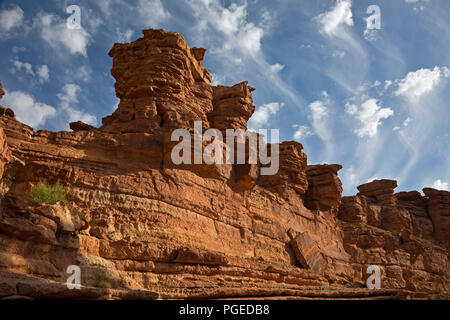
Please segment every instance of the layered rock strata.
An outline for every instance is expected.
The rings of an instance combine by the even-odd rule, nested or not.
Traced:
[[[309,165],[300,142],[279,143],[279,171],[274,175],[260,175],[261,164],[173,165],[169,156],[173,146],[170,136],[174,129],[185,128],[192,132],[195,121],[202,121],[203,128],[244,129],[254,110],[251,87],[245,82],[229,87],[222,86],[212,87],[210,73],[202,65],[205,49],[189,48],[181,34],[145,29],[143,37],[130,44],[116,44],[110,52],[113,59],[112,75],[116,78],[116,93],[121,102],[116,111],[97,128],[78,122],[71,124],[72,132],[36,131],[18,121],[10,109],[0,108],[0,298],[99,298],[108,299],[288,297],[297,298],[395,298],[444,296],[450,293],[448,240],[449,192],[425,189],[425,197],[415,192],[394,194],[395,181],[383,180],[360,186],[358,196],[341,198],[342,186],[338,177],[339,165]],[[44,179],[50,184],[59,181],[67,192],[67,203],[33,204],[27,201],[27,192]],[[367,266],[374,264],[382,267],[382,290],[368,290],[365,286]],[[68,279],[67,267],[74,264],[81,268],[81,290],[69,290],[64,284]]]

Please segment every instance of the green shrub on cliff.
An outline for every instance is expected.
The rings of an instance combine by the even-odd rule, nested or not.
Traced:
[[[52,186],[48,185],[46,181],[45,181],[38,184],[38,185],[33,187],[31,191],[27,195],[27,200],[35,204],[39,204],[44,203],[49,204],[53,204],[59,201],[66,203],[66,196],[67,194],[63,187],[60,185],[59,181]]]
[[[94,287],[112,289],[116,289],[118,286],[117,282],[113,279],[109,277],[106,273],[102,272],[97,272],[94,276]]]

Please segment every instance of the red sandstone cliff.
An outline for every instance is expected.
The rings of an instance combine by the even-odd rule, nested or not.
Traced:
[[[299,142],[280,143],[280,169],[275,176],[261,176],[258,165],[174,165],[170,160],[170,133],[177,128],[193,129],[193,121],[202,120],[204,128],[244,129],[255,108],[252,103],[252,88],[244,82],[231,87],[210,85],[211,76],[202,63],[205,49],[189,48],[181,35],[157,30],[144,30],[144,37],[130,44],[116,44],[110,52],[113,62],[112,74],[116,80],[116,93],[120,101],[118,109],[97,128],[78,122],[70,124],[73,132],[36,131],[16,120],[12,110],[0,107],[0,247],[0,297],[65,298],[210,298],[239,297],[392,298],[444,296],[450,294],[449,264],[450,230],[450,192],[424,189],[425,197],[417,192],[394,193],[396,181],[378,180],[358,187],[359,195],[341,198],[342,186],[338,176],[341,165],[309,165]],[[68,203],[32,205],[26,200],[26,192],[45,178],[50,184],[60,180],[68,194]],[[382,290],[368,290],[365,286],[366,270],[369,265],[379,265],[382,271]],[[82,271],[82,290],[68,290],[65,284],[68,265],[79,265]],[[98,274],[103,274],[103,281],[118,284],[116,289],[98,288]]]

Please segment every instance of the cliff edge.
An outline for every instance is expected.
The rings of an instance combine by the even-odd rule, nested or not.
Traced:
[[[143,37],[129,44],[115,44],[109,54],[113,59],[112,74],[116,80],[115,89],[120,102],[116,111],[103,119],[101,128],[96,128],[80,122],[70,123],[72,132],[36,131],[15,119],[13,110],[0,106],[0,284],[0,298],[52,298],[153,299],[270,297],[275,298],[432,298],[450,295],[450,192],[424,188],[424,196],[415,191],[395,193],[396,181],[378,180],[359,186],[357,196],[342,197],[342,185],[337,173],[342,167],[336,164],[309,165],[301,144],[297,142],[279,143],[279,171],[274,175],[260,175],[262,164],[223,164],[175,165],[169,160],[174,144],[169,139],[175,129],[184,128],[192,132],[195,121],[202,121],[203,129],[245,129],[254,109],[252,97],[253,88],[244,82],[231,86],[211,86],[211,75],[202,62],[206,49],[188,47],[182,35],[158,30],[143,30]],[[51,184],[59,181],[67,193],[67,202],[33,204],[27,200],[28,191],[44,180]],[[377,265],[381,271],[381,289],[371,290],[366,288],[367,267]],[[69,275],[66,270],[71,265],[80,266],[82,289],[69,290],[65,284]],[[0,99],[4,93],[0,86]]]

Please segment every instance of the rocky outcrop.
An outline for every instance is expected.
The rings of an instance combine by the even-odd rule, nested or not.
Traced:
[[[251,92],[255,89],[248,86],[248,82],[242,82],[231,87],[221,86],[217,86],[213,87],[213,109],[207,116],[212,128],[216,128],[223,131],[227,129],[238,129],[247,130],[247,122],[255,110],[255,106],[253,104],[253,100]]]
[[[447,257],[448,251],[436,241],[440,238],[433,235],[433,226],[430,219],[431,213],[429,209],[430,197],[423,197],[417,192],[401,192],[394,195],[394,189],[397,185],[397,181],[389,180],[376,180],[358,187],[360,193],[356,196],[343,198],[338,217],[342,220],[342,227],[344,231],[344,246],[349,254],[356,274],[362,272],[370,265],[377,265],[381,267],[383,276],[383,285],[392,288],[405,288],[410,290],[429,291],[433,287],[444,292],[448,290],[450,265]],[[449,238],[448,230],[443,232]],[[433,191],[428,191],[433,195]]]
[[[6,141],[6,137],[2,128],[0,128],[0,178],[2,178],[4,173],[6,164],[10,161],[10,154]]]
[[[389,180],[383,179],[385,180],[375,180],[369,183],[367,183],[357,187],[359,191],[359,195],[363,196],[370,202],[374,203],[378,203],[386,207],[395,207],[396,203],[396,199],[394,195],[394,190],[397,186],[397,182],[394,180]]]
[[[112,74],[116,80],[115,88],[117,97],[121,100],[117,109],[111,116],[103,118],[101,130],[108,132],[134,133],[138,132],[155,133],[164,128],[193,128],[193,121],[201,120],[205,128],[209,128],[209,124],[206,114],[213,110],[212,100],[211,75],[203,66],[202,62],[204,49],[190,49],[182,36],[177,33],[168,33],[161,30],[144,30],[144,37],[128,44],[115,44],[109,53],[113,60]]]
[[[306,172],[308,183],[308,189],[305,195],[305,205],[309,208],[315,210],[322,210],[337,209],[341,202],[342,188],[342,184],[338,176],[338,172],[343,166],[335,164],[333,165],[323,164],[325,165],[311,165],[306,167]],[[335,210],[337,214],[337,210]]]
[[[276,192],[286,198],[294,192],[300,195],[304,195],[308,187],[308,182],[306,177],[307,155],[302,152],[303,148],[302,144],[294,141],[280,143],[279,149],[279,170],[275,175],[260,176],[258,184],[266,188]]]
[[[417,191],[412,191],[410,192],[402,192],[395,194],[397,201],[398,206],[401,210],[405,210],[409,212],[412,222],[413,234],[419,237],[427,239],[432,239],[434,230],[433,225],[431,218],[428,213],[427,204],[427,198],[423,196]]]
[[[338,177],[339,165],[322,165],[310,166],[299,142],[259,145],[279,160],[279,170],[273,175],[261,175],[262,163],[228,164],[174,164],[169,155],[175,144],[169,138],[174,129],[185,128],[193,135],[194,121],[202,121],[202,129],[246,129],[247,122],[254,110],[251,86],[244,82],[231,87],[210,87],[210,72],[202,65],[205,49],[189,48],[181,35],[160,30],[144,30],[143,37],[129,44],[116,44],[110,53],[113,59],[112,73],[116,80],[116,93],[121,102],[113,114],[104,118],[100,129],[79,122],[71,123],[72,132],[36,131],[16,120],[12,111],[0,112],[0,163],[13,178],[0,181],[0,298],[59,298],[144,299],[279,297],[308,298],[385,298],[430,297],[434,294],[449,294],[448,250],[443,242],[448,235],[448,228],[436,228],[446,220],[446,194],[428,190],[426,198],[416,194],[394,194],[395,181],[383,180],[360,186],[358,196],[341,198],[342,187]],[[27,192],[44,179],[50,184],[59,181],[67,193],[67,201],[50,204],[32,204],[27,199]],[[365,289],[366,270],[369,264],[381,265],[383,274],[382,291]],[[67,268],[73,264],[81,268],[81,290],[68,290],[65,284],[68,277]],[[428,222],[435,224],[432,231]],[[226,141],[219,146],[226,148]]]
[[[11,161],[11,157],[10,152],[7,145],[6,138],[3,128],[0,127],[0,179],[2,178],[4,173],[6,164]],[[5,116],[3,115],[10,116],[6,114],[6,110],[8,110],[0,106],[0,116]],[[4,96],[4,92],[2,88],[1,81],[0,84],[0,99]]]
[[[427,198],[428,196],[427,205],[427,209],[428,213],[432,220],[434,228],[434,237],[439,240],[446,242],[448,247],[450,244],[450,192],[446,191],[441,191],[429,188],[422,189]]]
[[[5,93],[2,86],[1,81],[0,83],[0,100],[4,95]]]
[[[76,121],[78,122],[74,122],[70,123],[70,129],[72,129],[74,131],[90,131],[97,130],[96,128],[92,126],[82,122],[83,121]]]

